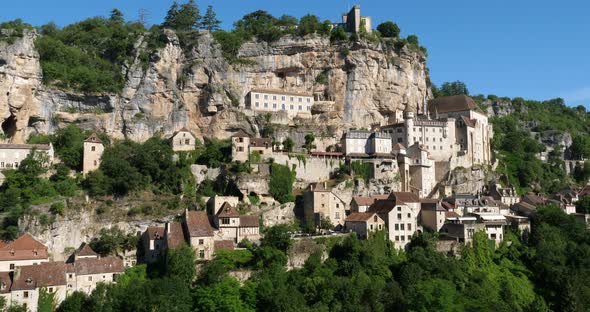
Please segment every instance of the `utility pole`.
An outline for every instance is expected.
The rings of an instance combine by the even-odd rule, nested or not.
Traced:
[[[146,25],[148,22],[148,18],[150,14],[148,10],[143,8],[140,8],[138,12],[138,22],[141,24],[145,27],[147,27]]]

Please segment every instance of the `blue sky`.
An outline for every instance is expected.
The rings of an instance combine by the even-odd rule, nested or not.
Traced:
[[[397,23],[402,30],[402,35],[416,34],[429,53],[428,63],[433,82],[439,85],[445,81],[461,80],[467,84],[472,94],[495,94],[499,96],[522,97],[539,100],[560,97],[564,97],[569,105],[585,105],[590,109],[590,17],[590,0],[445,0],[400,1],[386,0],[358,0],[354,1],[330,0],[234,0],[196,1],[203,11],[211,3],[214,7],[225,28],[231,28],[233,22],[245,14],[258,9],[264,9],[277,16],[284,14],[300,17],[308,13],[316,14],[322,19],[338,20],[341,14],[353,4],[360,3],[362,14],[372,16],[374,27],[382,21],[391,20]],[[150,23],[160,23],[172,1],[166,0],[36,0],[18,1],[2,0],[4,6],[0,12],[0,22],[20,17],[31,24],[38,25],[53,21],[62,26],[92,16],[107,15],[111,8],[116,7],[122,10],[128,19],[136,19],[140,8],[148,10]]]

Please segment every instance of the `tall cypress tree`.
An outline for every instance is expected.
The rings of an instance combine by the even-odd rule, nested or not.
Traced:
[[[206,14],[204,15],[201,27],[211,32],[211,31],[218,30],[221,23],[221,21],[217,19],[216,13],[214,12],[213,8],[210,4],[207,9]]]

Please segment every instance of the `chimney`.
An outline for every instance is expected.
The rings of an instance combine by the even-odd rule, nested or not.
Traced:
[[[323,183],[324,189],[327,189],[327,183],[325,180]]]
[[[165,226],[166,234],[170,234],[170,224],[168,221]]]

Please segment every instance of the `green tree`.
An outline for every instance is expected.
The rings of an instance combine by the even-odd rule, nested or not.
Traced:
[[[349,38],[348,37],[348,36],[344,28],[345,27],[340,26],[338,27],[333,28],[330,34],[330,38],[331,42],[334,42],[343,41]]]
[[[66,127],[56,131],[55,135],[53,135],[52,140],[57,155],[64,164],[73,169],[81,169],[83,153],[83,143],[85,139],[85,135],[80,128],[73,124],[71,124]]]
[[[113,9],[112,10],[109,19],[111,23],[118,24],[123,24],[125,21],[123,13],[119,10],[115,8]]]
[[[74,312],[83,311],[88,296],[84,293],[80,291],[76,291],[71,294],[63,301],[61,303],[55,312]]]
[[[316,32],[320,29],[321,25],[318,17],[317,16],[308,14],[302,17],[299,22],[298,31],[300,36],[304,36],[308,34],[312,34]]]
[[[467,87],[466,84],[460,81],[455,81],[453,82],[447,82],[443,83],[441,89],[440,89],[442,97],[443,96],[464,95],[469,95],[469,92]]]
[[[186,3],[178,5],[178,2],[174,1],[167,13],[162,26],[165,27],[170,28],[181,31],[189,31],[198,28],[200,25],[200,21],[201,17],[199,11],[199,9],[194,0],[190,0]]]
[[[587,214],[590,213],[590,196],[585,196],[581,198],[576,203],[576,212],[579,213],[583,213]]]
[[[382,23],[377,26],[377,30],[380,32],[383,37],[390,38],[398,38],[400,33],[400,29],[397,24],[390,21],[387,21]]]
[[[586,135],[578,135],[573,138],[571,147],[572,155],[575,159],[583,159],[590,158],[590,138]]]
[[[283,150],[287,152],[293,152],[295,144],[291,138],[289,137],[288,137],[283,141],[282,146],[283,144]]]
[[[202,28],[207,30],[210,32],[214,31],[219,29],[221,22],[217,17],[211,5],[209,5],[207,9],[206,13],[203,17],[203,19],[201,25]]]
[[[93,238],[90,243],[90,246],[94,251],[103,256],[115,254],[122,251],[135,249],[139,240],[139,238],[134,233],[125,234],[122,230],[117,227],[114,227],[109,229],[101,229],[98,237]]]
[[[262,240],[262,246],[271,247],[281,251],[286,252],[292,246],[292,241],[289,226],[282,224],[280,225],[276,225],[269,228],[265,231],[264,236]]]
[[[310,133],[308,134],[306,134],[304,138],[305,142],[303,146],[301,147],[305,148],[308,152],[308,154],[312,150],[316,148],[316,145],[314,144],[315,138],[314,134]]]
[[[295,181],[295,174],[287,166],[274,163],[271,166],[271,174],[269,183],[270,193],[273,197],[275,199],[281,203],[291,202],[294,201],[293,188],[293,184]]]
[[[415,35],[409,35],[406,39],[408,43],[412,45],[419,46],[419,41],[417,36]]]
[[[191,247],[185,244],[173,249],[168,250],[167,254],[166,263],[166,276],[173,278],[177,278],[181,280],[186,285],[190,285],[195,278],[196,274],[196,267],[195,265],[196,261],[195,257],[195,253]]]
[[[193,298],[195,302],[196,311],[219,312],[226,311],[254,311],[254,309],[248,307],[241,301],[240,284],[234,277],[225,277],[220,282],[216,283],[209,287],[199,287],[195,289]]]
[[[39,292],[38,305],[37,311],[42,312],[52,312],[55,310],[56,306],[56,302],[54,297],[55,293],[49,293],[45,288],[41,288]]]

